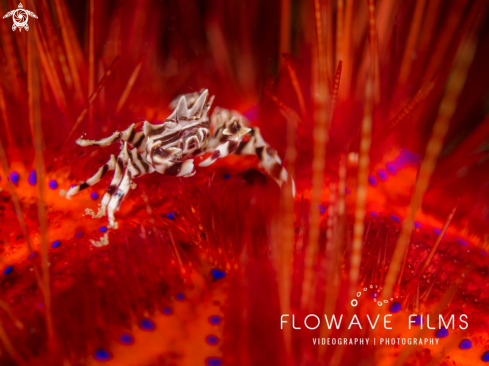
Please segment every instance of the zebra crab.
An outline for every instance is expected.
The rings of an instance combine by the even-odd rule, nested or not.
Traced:
[[[110,227],[116,228],[115,215],[135,178],[155,172],[176,177],[189,177],[196,174],[193,157],[211,152],[210,156],[199,164],[203,168],[230,154],[248,155],[256,153],[263,169],[281,186],[289,177],[276,151],[265,142],[258,127],[248,127],[248,120],[237,112],[216,107],[210,119],[208,115],[215,96],[209,97],[208,90],[204,90],[200,93],[185,94],[174,100],[169,106],[175,109],[162,124],[154,125],[145,121],[141,131],[135,132],[136,125],[132,124],[122,132],[116,131],[109,137],[99,140],[76,139],[76,143],[81,146],[107,146],[118,141],[124,142],[118,156],[111,155],[109,161],[104,165],[90,178],[78,185],[72,186],[66,194],[67,199],[79,192],[99,182],[110,169],[115,171],[110,185],[102,199],[99,216],[107,214]]]

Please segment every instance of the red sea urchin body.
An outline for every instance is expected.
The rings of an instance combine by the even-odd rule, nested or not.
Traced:
[[[0,364],[4,365],[355,365],[361,363],[376,365],[445,364],[472,365],[487,361],[487,157],[484,149],[489,133],[485,102],[489,79],[484,63],[488,52],[487,5],[482,1],[338,1],[200,2],[72,2],[41,0],[23,5],[39,16],[29,20],[30,31],[12,32],[9,18],[0,21],[0,161]],[[94,174],[121,147],[83,149],[75,145],[76,137],[103,138],[143,120],[160,125],[171,112],[167,105],[177,96],[204,88],[217,96],[215,104],[244,114],[277,153],[296,185],[295,199],[290,181],[280,188],[254,156],[229,156],[185,179],[152,173],[136,180],[116,215],[119,229],[108,228],[105,217],[97,218],[98,206],[110,181],[106,178],[67,201],[64,196],[69,187]],[[322,318],[342,314],[347,325],[358,315],[361,326],[328,328]],[[374,329],[366,317],[378,313],[381,319]],[[18,6],[10,2],[1,5],[5,13]],[[453,327],[438,323],[438,319],[454,319]]]

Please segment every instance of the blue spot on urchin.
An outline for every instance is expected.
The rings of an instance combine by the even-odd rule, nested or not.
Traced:
[[[319,205],[318,207],[319,207],[321,215],[322,214],[324,214],[326,210],[327,206],[323,205]]]
[[[387,171],[384,169],[380,169],[377,171],[377,175],[381,181],[387,181],[389,177]]]
[[[472,344],[471,340],[467,339],[463,339],[459,345],[459,348],[462,349],[468,349],[472,348]]]
[[[222,359],[217,357],[208,357],[205,361],[205,365],[208,366],[220,366],[224,363],[222,363]]]
[[[154,322],[151,320],[147,318],[143,318],[140,322],[139,324],[141,329],[145,330],[146,331],[151,331],[155,330],[156,326]]]
[[[81,238],[83,236],[83,232],[79,231],[81,232],[76,232],[75,234],[75,238]]]
[[[439,235],[441,232],[441,230],[437,228],[433,229],[433,230],[436,235]]]
[[[176,300],[181,301],[185,300],[185,295],[182,293],[180,292],[175,295]]]
[[[464,246],[468,246],[468,242],[461,238],[457,238],[456,241],[460,244]]]
[[[98,230],[103,233],[107,231],[108,230],[106,226],[100,226]]]
[[[175,220],[176,218],[176,212],[174,211],[171,212],[164,215],[165,217],[171,220]]]
[[[423,317],[421,315],[417,315],[414,317],[414,321],[413,324],[417,326],[421,325],[423,322]]]
[[[50,180],[48,184],[49,188],[53,190],[55,190],[58,186],[58,184],[56,180]]]
[[[61,246],[61,244],[60,240],[57,240],[53,242],[51,246],[53,247],[51,248],[56,248],[60,246]]]
[[[218,315],[211,315],[213,316],[209,316],[208,321],[211,325],[219,325],[222,321],[222,317]]]
[[[487,351],[482,355],[481,360],[485,362],[489,362],[489,351]]]
[[[395,313],[399,312],[402,308],[401,304],[398,302],[393,302],[390,307],[390,311],[393,313]]]
[[[385,164],[387,170],[391,175],[395,175],[397,174],[397,170],[396,165],[394,162],[389,162]]]
[[[370,297],[373,298],[377,298],[378,296],[379,295],[375,292],[371,292],[373,293],[370,293]]]
[[[173,309],[170,307],[164,307],[163,310],[163,314],[167,315],[171,315],[173,313]]]
[[[208,344],[213,346],[218,344],[219,342],[219,338],[215,335],[207,335],[205,339]]]
[[[397,216],[393,214],[391,214],[390,217],[392,220],[398,223],[400,222],[400,218]]]
[[[32,259],[36,257],[37,255],[37,254],[34,250],[33,252],[29,254],[28,259]]]
[[[371,186],[376,186],[378,182],[374,175],[370,174],[368,178],[368,181]]]
[[[31,170],[28,177],[28,183],[32,186],[34,186],[36,184],[37,180],[36,172],[35,170]]]
[[[374,217],[378,217],[378,213],[373,211],[371,211],[370,214],[371,215]]]
[[[405,155],[408,162],[414,165],[416,165],[418,164],[420,160],[420,156],[417,154],[408,150],[405,150]]]
[[[230,178],[232,176],[228,173],[226,173],[223,178],[225,179],[225,180]]]
[[[446,328],[442,328],[438,330],[437,330],[435,334],[436,337],[439,338],[443,338],[448,336],[448,334],[449,334],[447,329]]]
[[[112,359],[112,354],[108,351],[104,349],[97,349],[94,353],[94,355],[93,356],[96,361],[103,362],[108,361]]]
[[[123,333],[119,338],[119,342],[124,345],[130,345],[134,343],[134,338],[131,334],[127,333]]]
[[[214,281],[215,281],[226,276],[226,272],[222,271],[219,270],[214,268],[214,269],[211,270],[211,273]]]
[[[97,192],[92,192],[90,195],[90,196],[92,200],[96,200],[100,197],[99,196]]]
[[[13,184],[17,184],[19,182],[20,176],[18,172],[12,171],[14,172],[11,172],[9,176],[10,180]]]
[[[404,166],[407,162],[407,160],[404,155],[399,155],[396,159],[396,165],[398,169],[404,167]]]
[[[422,224],[417,221],[414,222],[414,227],[417,228],[421,228]]]
[[[14,269],[13,265],[9,265],[11,266],[6,267],[4,271],[3,272],[4,275],[6,275],[10,274],[13,270]]]

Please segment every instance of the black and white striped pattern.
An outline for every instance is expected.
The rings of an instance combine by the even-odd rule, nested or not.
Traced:
[[[236,111],[232,111],[216,108],[211,120],[211,126],[213,126],[213,133],[208,145],[209,148],[214,148],[213,154],[198,166],[208,166],[220,158],[222,158],[232,153],[239,155],[257,155],[264,170],[281,186],[288,179],[288,175],[277,152],[266,143],[263,138],[258,127],[249,128],[245,126],[248,124],[247,119]]]
[[[81,146],[107,146],[118,141],[124,142],[117,158],[112,154],[107,163],[99,169],[95,175],[79,185],[71,187],[66,196],[69,198],[84,189],[98,183],[109,170],[114,170],[113,178],[101,202],[101,209],[103,214],[107,213],[110,227],[116,227],[115,214],[129,190],[134,179],[143,175],[155,172],[178,177],[188,177],[195,174],[193,157],[210,152],[212,154],[198,166],[207,166],[230,154],[256,154],[260,160],[260,164],[271,177],[281,186],[288,179],[287,174],[276,151],[271,148],[263,139],[257,127],[249,128],[247,119],[237,112],[216,108],[210,122],[208,116],[214,97],[208,98],[208,90],[202,92],[183,95],[172,102],[174,110],[162,124],[154,125],[145,121],[141,131],[135,132],[136,125],[132,124],[122,132],[117,131],[110,136],[100,140],[88,140],[81,138],[75,142]]]

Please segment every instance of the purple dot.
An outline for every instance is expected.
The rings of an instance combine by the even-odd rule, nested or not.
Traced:
[[[3,272],[4,275],[8,275],[9,274],[13,271],[14,267],[11,265],[7,267],[6,268]]]
[[[100,226],[98,230],[103,233],[104,232],[108,231],[107,230],[107,227],[105,226]]]
[[[414,317],[414,321],[413,324],[417,326],[421,325],[423,323],[423,319],[421,315],[417,315]]]
[[[132,335],[128,333],[125,333],[121,335],[119,339],[120,343],[124,345],[130,345],[134,343],[134,338]]]
[[[222,366],[222,359],[217,357],[208,357],[205,361],[205,365],[208,366]]]
[[[436,228],[433,230],[436,235],[439,235],[441,232],[441,230],[437,228]]]
[[[400,311],[402,307],[400,303],[398,302],[393,302],[390,307],[390,311],[393,313],[396,313]]]
[[[48,184],[48,185],[51,190],[55,190],[58,186],[58,184],[56,180],[50,180]]]
[[[97,349],[94,353],[94,355],[93,356],[96,361],[103,362],[111,360],[112,356],[112,354],[108,351],[104,349]]]
[[[442,328],[437,331],[436,330],[435,336],[438,338],[443,338],[448,336],[448,330],[446,328]]]
[[[37,255],[37,254],[34,250],[33,252],[29,254],[28,259],[32,259],[36,257]]]
[[[211,274],[212,276],[214,281],[215,281],[222,278],[226,276],[226,272],[225,272],[215,268],[211,270]]]
[[[396,166],[394,162],[389,162],[385,164],[387,171],[393,176],[397,174],[397,170]]]
[[[99,197],[98,193],[96,192],[92,192],[90,195],[90,196],[92,199],[93,200],[97,200]]]
[[[76,232],[75,234],[75,238],[81,238],[83,236],[83,232],[79,231],[81,232]]]
[[[370,295],[371,298],[377,298],[378,296],[378,294],[376,292],[372,292]]]
[[[319,207],[321,215],[322,214],[324,214],[326,210],[327,206],[320,205]]]
[[[163,310],[163,314],[167,315],[171,315],[173,312],[172,308],[170,307],[164,307]]]
[[[60,246],[61,246],[61,244],[60,240],[57,240],[53,242],[51,246],[53,247],[51,248],[56,248]]]
[[[155,330],[156,326],[154,322],[151,320],[147,318],[143,318],[140,322],[140,328],[146,331],[151,331]]]
[[[222,317],[218,315],[213,315],[208,318],[208,322],[212,325],[219,325],[221,323],[222,319]]]
[[[205,339],[208,344],[213,346],[218,344],[219,342],[219,338],[215,335],[207,335]]]
[[[34,186],[35,185],[37,181],[36,172],[35,170],[31,170],[28,177],[28,183],[32,186]]]
[[[418,222],[416,220],[414,223],[414,227],[417,228],[421,228],[422,225]]]
[[[464,246],[468,246],[468,242],[461,238],[458,238],[456,239],[458,243]]]
[[[376,178],[371,173],[368,178],[368,181],[371,186],[376,186],[378,182]]]
[[[408,162],[414,165],[416,165],[419,163],[420,159],[419,155],[415,153],[411,152],[407,150],[405,152],[406,160],[407,158]]]
[[[396,223],[400,222],[400,218],[398,216],[391,214],[390,217],[393,221],[398,222]]]
[[[378,213],[373,211],[371,211],[370,214],[374,217],[378,217]]]
[[[230,178],[232,176],[230,174],[226,173],[224,176],[224,178],[225,180]]]
[[[385,181],[388,180],[388,174],[386,170],[384,169],[379,169],[377,172],[377,174],[378,176],[381,181]]]
[[[468,339],[464,339],[464,341],[463,339],[459,345],[459,348],[462,349],[470,349],[472,346],[472,342]]]
[[[185,300],[185,296],[184,294],[180,292],[181,293],[177,293],[175,297],[177,299],[175,300],[181,301]]]
[[[20,177],[19,173],[18,173],[14,171],[12,172],[11,172],[9,176],[11,181],[13,184],[17,184],[19,181]]]
[[[485,362],[489,362],[489,351],[486,351],[481,358],[481,360]]]
[[[176,218],[176,212],[174,211],[171,212],[164,215],[164,216],[171,220],[175,220]]]

